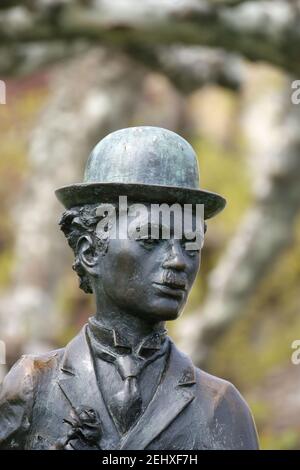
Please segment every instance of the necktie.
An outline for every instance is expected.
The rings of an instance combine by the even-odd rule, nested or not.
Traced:
[[[137,379],[137,377],[143,365],[143,360],[130,355],[116,357],[115,364],[123,381],[123,389],[112,397],[109,404],[109,407],[113,415],[116,420],[122,434],[127,432],[137,419],[141,412],[142,408],[142,401]]]
[[[105,399],[107,406],[120,433],[125,434],[135,423],[149,401],[143,403],[138,378],[140,378],[142,372],[149,364],[168,351],[169,342],[165,340],[167,332],[165,329],[153,332],[148,336],[143,338],[139,345],[133,348],[126,338],[114,330],[110,330],[102,325],[93,317],[89,319],[88,336],[91,342],[91,346],[95,356],[103,360],[114,364],[121,379],[121,390],[112,395],[109,383],[107,385],[108,394]],[[114,382],[114,374],[112,374],[111,381]]]

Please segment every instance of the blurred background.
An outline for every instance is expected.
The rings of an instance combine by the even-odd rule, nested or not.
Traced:
[[[197,365],[234,383],[248,400],[253,411],[263,449],[300,449],[300,367],[291,363],[292,342],[300,337],[300,105],[291,103],[292,82],[300,77],[300,2],[296,0],[112,0],[2,0],[0,6],[0,77],[6,86],[6,104],[0,104],[0,339],[6,343],[6,365],[0,365],[0,380],[21,354],[43,351],[65,345],[94,311],[91,297],[79,290],[76,274],[71,270],[72,254],[57,224],[62,210],[54,195],[56,187],[81,181],[87,156],[95,143],[109,132],[128,126],[151,125],[166,127],[184,136],[196,149],[199,159],[202,186],[225,196],[228,202],[226,210],[209,222],[200,271],[184,314],[176,323],[168,325],[170,334],[181,348],[192,356]]]

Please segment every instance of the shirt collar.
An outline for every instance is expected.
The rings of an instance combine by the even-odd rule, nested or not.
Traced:
[[[105,327],[94,317],[90,317],[88,321],[90,333],[95,341],[104,347],[113,348],[118,354],[130,354],[132,351],[132,345],[128,339],[119,331],[115,329],[110,329],[105,326]],[[136,348],[138,352],[142,352],[142,350],[159,350],[164,342],[168,331],[164,328],[160,328],[153,331],[153,332],[142,339],[138,347]]]

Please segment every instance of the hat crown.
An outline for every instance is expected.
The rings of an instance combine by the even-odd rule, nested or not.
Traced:
[[[115,183],[175,186],[184,188],[199,189],[199,173],[196,155],[190,144],[184,139],[172,131],[158,127],[142,126],[122,129],[108,135],[95,146],[88,159],[84,176],[84,183]]]

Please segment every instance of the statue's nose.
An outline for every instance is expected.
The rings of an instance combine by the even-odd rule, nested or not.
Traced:
[[[163,263],[163,268],[175,269],[176,270],[181,271],[185,270],[186,266],[185,258],[183,252],[180,242],[180,240],[176,240],[172,239],[174,240],[170,240],[170,249]]]

